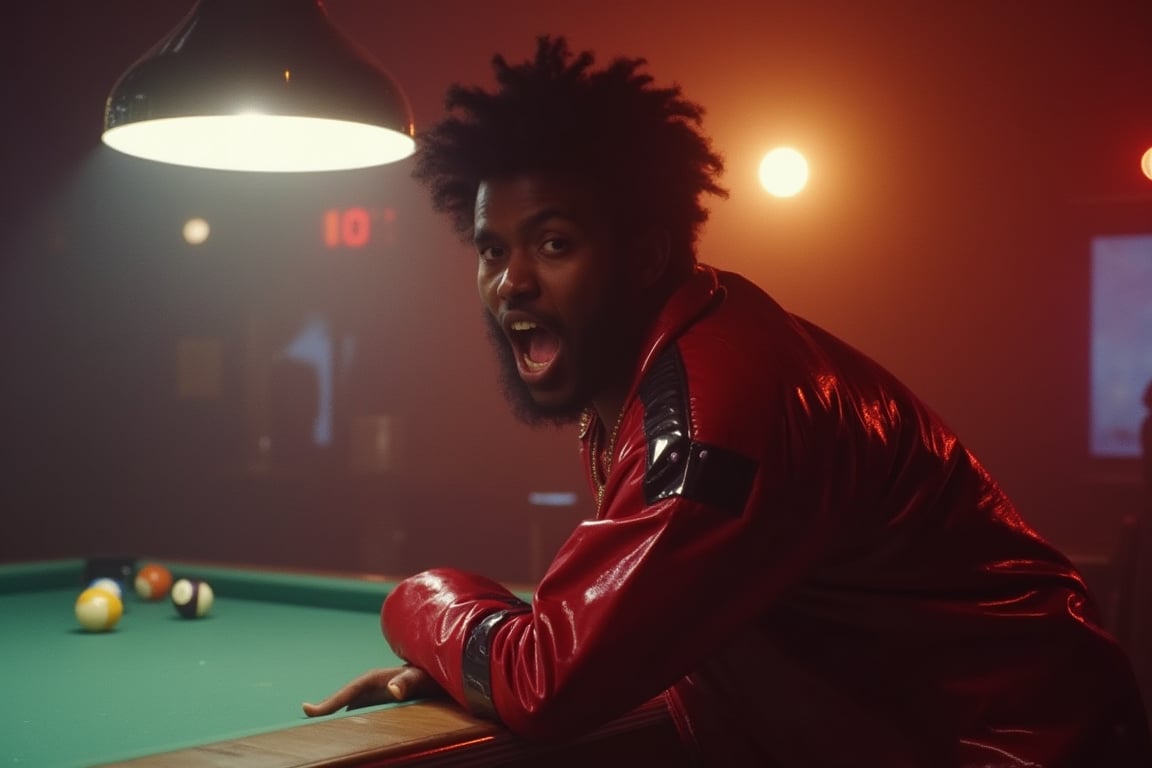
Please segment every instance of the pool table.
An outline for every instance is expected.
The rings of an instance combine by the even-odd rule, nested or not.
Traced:
[[[571,744],[537,745],[515,738],[497,724],[471,717],[449,702],[431,700],[366,708],[311,721],[301,713],[301,701],[316,701],[368,668],[398,664],[379,633],[378,609],[390,586],[385,578],[323,575],[165,561],[175,577],[190,576],[207,579],[217,595],[209,615],[199,619],[180,618],[168,601],[149,602],[137,597],[128,583],[123,617],[113,630],[94,634],[78,627],[72,607],[94,563],[78,559],[0,565],[0,764],[49,768],[71,766],[298,768],[309,766],[651,765],[678,764],[668,713],[657,699]],[[122,571],[146,560],[124,560],[117,565]]]

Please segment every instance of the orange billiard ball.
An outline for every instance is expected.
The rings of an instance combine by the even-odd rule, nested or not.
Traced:
[[[151,563],[143,566],[138,572],[135,579],[135,590],[140,597],[146,600],[160,600],[166,596],[172,584],[172,575],[168,569],[160,565]]]

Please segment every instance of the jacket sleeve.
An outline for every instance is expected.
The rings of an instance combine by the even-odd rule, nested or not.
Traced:
[[[789,569],[798,569],[805,558],[805,542],[794,539],[791,553],[753,552],[748,520],[677,496],[625,517],[582,523],[570,538],[539,585],[530,608],[497,585],[481,577],[452,570],[429,571],[406,580],[385,600],[383,631],[399,657],[429,672],[458,703],[481,715],[495,717],[515,732],[527,737],[556,738],[583,732],[638,706],[693,670],[708,653],[731,639],[739,627],[761,613],[775,590],[790,582]]]
[[[556,556],[528,607],[492,581],[452,570],[431,571],[402,582],[385,602],[382,619],[385,635],[399,656],[430,673],[456,701],[480,714],[495,716],[514,732],[530,737],[557,738],[585,731],[638,706],[694,670],[706,656],[728,642],[818,557],[829,532],[821,515],[751,514],[753,507],[788,505],[788,499],[772,498],[782,492],[787,462],[761,462],[685,439],[652,445],[651,411],[637,403],[626,412],[616,464],[607,487],[601,519],[580,524]],[[662,463],[687,462],[697,467],[658,478]],[[733,482],[744,482],[743,493],[731,493]]]

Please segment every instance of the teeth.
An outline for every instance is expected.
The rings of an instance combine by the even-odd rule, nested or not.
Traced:
[[[538,324],[529,320],[518,320],[510,323],[510,330],[514,332],[526,332],[531,331],[537,328]],[[525,368],[530,371],[538,371],[548,367],[549,363],[542,363],[534,361],[529,357],[527,353],[521,354],[521,359]]]

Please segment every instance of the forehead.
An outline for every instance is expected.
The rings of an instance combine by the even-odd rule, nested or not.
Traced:
[[[488,229],[515,226],[524,221],[546,214],[564,218],[582,226],[593,228],[604,223],[604,211],[587,183],[561,177],[532,174],[526,174],[505,178],[485,179],[478,185],[474,216],[476,229]]]

